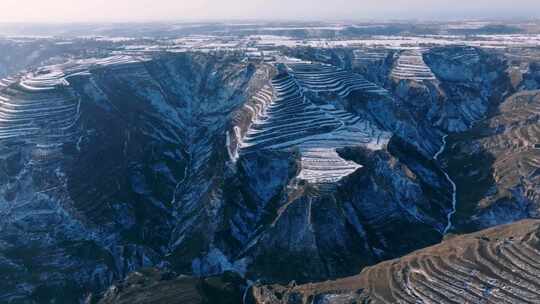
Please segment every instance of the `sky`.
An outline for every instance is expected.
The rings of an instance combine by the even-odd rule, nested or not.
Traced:
[[[344,20],[417,19],[430,20],[476,18],[540,18],[540,0],[22,0],[0,0],[0,22],[121,22],[134,21],[138,22],[159,21],[237,20]]]

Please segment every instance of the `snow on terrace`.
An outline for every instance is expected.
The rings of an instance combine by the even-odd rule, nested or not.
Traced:
[[[430,80],[435,80],[436,78],[429,67],[425,63],[423,59],[422,50],[413,49],[411,50],[406,50],[401,52],[399,56],[391,73],[391,75],[394,79],[401,80],[413,80],[417,81]]]
[[[297,81],[298,81],[301,87],[313,92],[333,92],[342,97],[348,96],[351,92],[356,91],[380,95],[388,95],[388,91],[367,80],[359,74],[353,73],[330,65],[298,62],[289,62],[287,65]]]
[[[12,139],[23,140],[36,143],[47,144],[55,144],[63,137],[71,134],[71,128],[78,118],[79,112],[79,104],[75,97],[67,92],[55,90],[57,80],[57,75],[53,75],[49,78],[44,75],[40,75],[40,80],[27,78],[6,88],[0,90],[0,141]]]
[[[10,77],[8,77],[6,78],[0,79],[0,90],[5,88],[12,84],[14,81],[15,83],[15,79]]]
[[[53,89],[58,86],[65,86],[69,85],[67,81],[64,77],[65,76],[61,69],[57,67],[54,67],[49,70],[44,70],[37,74],[31,73],[22,77],[19,84],[21,87],[29,91],[44,91]]]
[[[248,153],[261,150],[283,150],[296,149],[300,152],[301,168],[298,178],[320,186],[331,185],[354,172],[362,166],[354,162],[341,158],[337,152],[338,148],[361,146],[374,150],[382,149],[387,143],[391,135],[380,130],[368,120],[359,117],[329,104],[321,106],[316,105],[304,95],[305,91],[314,89],[320,92],[327,86],[327,91],[338,92],[351,91],[342,84],[336,84],[335,80],[341,77],[346,79],[346,75],[339,73],[330,73],[330,66],[327,70],[320,65],[314,65],[310,72],[306,72],[307,66],[296,67],[299,74],[290,73],[278,76],[272,81],[273,95],[268,92],[257,95],[261,100],[256,107],[251,106],[250,111],[256,114],[256,118],[245,136],[241,145],[241,153]],[[296,77],[301,73],[300,77],[308,80],[302,81]],[[332,71],[339,71],[333,67]]]
[[[74,135],[74,126],[80,115],[80,102],[69,86],[69,77],[75,75],[88,74],[90,68],[97,67],[121,65],[138,60],[133,58],[124,56],[115,56],[107,58],[72,61],[65,64],[43,67],[33,72],[20,76],[18,80],[12,79],[5,79],[0,82],[0,142],[4,140],[23,140],[30,143],[34,143],[41,147],[58,146]]]
[[[88,74],[90,69],[102,67],[111,67],[120,66],[132,63],[140,62],[146,60],[144,57],[140,57],[120,55],[102,58],[94,58],[78,60],[71,60],[66,63],[50,66],[40,68],[35,71],[22,76],[19,85],[26,90],[31,91],[52,90],[61,86],[69,86],[68,78],[75,75]]]

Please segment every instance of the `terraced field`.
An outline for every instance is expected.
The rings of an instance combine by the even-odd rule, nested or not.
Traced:
[[[418,81],[431,80],[435,80],[436,78],[429,67],[425,63],[423,59],[422,51],[414,49],[412,50],[406,50],[401,52],[391,73],[391,77],[397,80],[411,80]]]
[[[367,80],[358,74],[339,69],[329,65],[306,63],[289,63],[288,66],[292,74],[302,88],[314,92],[332,92],[342,97],[348,96],[351,92],[356,91],[367,93],[385,95],[389,93],[386,90]]]
[[[70,135],[74,124],[78,120],[80,106],[78,101],[69,89],[58,89],[58,86],[66,85],[65,79],[55,73],[34,76],[30,75],[23,77],[20,82],[12,84],[0,91],[0,141],[9,140],[24,140],[36,143],[47,144],[56,144],[62,141],[63,137]]]
[[[5,88],[7,87],[15,81],[15,79],[10,77],[6,78],[0,79],[0,90]]]
[[[365,269],[358,276],[322,283],[302,285],[290,288],[275,286],[256,288],[254,294],[259,303],[286,303],[290,299],[314,299],[318,304],[330,299],[335,303],[507,303],[540,303],[540,220],[528,220],[495,228],[469,235],[455,237],[438,245],[421,250],[399,259],[386,262]]]
[[[288,65],[289,73],[278,76],[272,81],[272,93],[267,87],[253,97],[258,101],[257,105],[248,105],[249,111],[256,114],[256,118],[243,139],[241,154],[266,149],[278,150],[289,149],[298,149],[301,154],[302,170],[298,177],[315,184],[330,184],[335,182],[357,170],[361,165],[343,159],[337,154],[337,149],[347,147],[362,146],[374,149],[380,149],[388,142],[389,134],[380,130],[368,120],[356,116],[331,104],[317,105],[307,98],[303,92],[330,92],[340,96],[346,96],[356,90],[374,94],[388,94],[385,90],[367,81],[360,76],[328,66],[318,64],[296,63]]]
[[[80,102],[70,88],[68,78],[75,75],[88,74],[91,68],[110,66],[120,66],[130,62],[135,62],[134,58],[123,56],[116,56],[107,58],[95,60],[74,61],[66,64],[41,68],[37,71],[20,76],[19,81],[13,78],[3,79],[0,83],[0,141],[11,140],[22,140],[44,146],[53,146],[61,143],[68,138],[73,135],[73,127],[80,115]]]

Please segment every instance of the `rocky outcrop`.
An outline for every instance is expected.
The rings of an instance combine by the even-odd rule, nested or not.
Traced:
[[[528,220],[467,235],[451,237],[438,245],[417,251],[402,258],[385,262],[365,269],[357,276],[331,281],[301,285],[291,284],[287,286],[271,285],[260,285],[253,287],[248,298],[253,303],[277,304],[283,303],[435,303],[537,303],[540,299],[539,289],[540,283],[539,277],[540,265],[537,261],[540,256],[540,222],[536,220]]]

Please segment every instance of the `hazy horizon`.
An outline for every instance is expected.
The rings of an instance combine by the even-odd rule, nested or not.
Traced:
[[[86,1],[80,0],[27,0],[23,6],[19,0],[3,0],[0,4],[0,22],[35,23],[66,22],[144,22],[177,21],[257,20],[296,20],[301,21],[314,20],[390,20],[409,19],[432,20],[445,19],[443,20],[480,18],[484,19],[515,18],[540,18],[540,0],[519,0],[513,1],[491,0],[459,1],[439,0],[435,1],[421,0],[384,0],[359,2],[352,0],[298,0],[294,2],[282,0],[232,0],[227,2],[214,0],[201,0],[196,2],[183,0],[117,0],[111,3],[105,0]],[[459,6],[458,1],[464,4]]]

